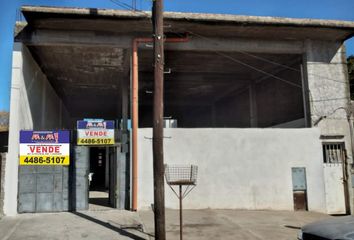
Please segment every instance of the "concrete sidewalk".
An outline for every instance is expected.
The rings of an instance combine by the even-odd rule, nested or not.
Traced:
[[[97,239],[101,240],[130,239],[153,239],[153,213],[149,211],[134,212],[114,210],[109,210],[105,211],[87,211],[71,213],[22,214],[15,217],[5,217],[0,220],[0,240],[30,240],[35,239],[52,240]],[[220,210],[184,210],[184,239],[237,239],[244,240],[253,239],[258,240],[260,239],[295,240],[297,235],[298,230],[302,225],[312,221],[329,217],[323,214],[307,212],[267,211]],[[166,227],[168,240],[179,239],[179,212],[175,210],[166,210]]]
[[[307,223],[317,220],[330,217],[328,215],[310,212],[271,211],[258,211],[236,210],[187,210],[183,212],[184,218],[184,239],[190,240],[199,239],[228,239],[233,240],[237,239],[244,240],[268,240],[272,239],[281,240],[296,240],[298,231],[300,227]],[[179,211],[166,210],[167,228],[167,239],[172,240],[179,239]],[[152,212],[140,212],[140,217],[144,223],[145,228],[148,233],[153,233],[153,216]]]
[[[138,214],[134,212],[114,210],[106,211],[91,211],[73,212],[30,214],[22,214],[15,217],[5,217],[0,220],[0,240],[75,240],[79,239],[92,240],[112,240],[135,239],[140,240],[149,239],[147,235],[142,232],[142,226]]]

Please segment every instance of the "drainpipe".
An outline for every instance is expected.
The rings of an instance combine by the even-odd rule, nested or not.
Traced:
[[[133,67],[132,74],[132,210],[137,212],[138,184],[138,125],[138,48],[140,43],[152,43],[154,38],[135,38],[133,40],[132,47],[133,51],[132,56],[132,69]],[[188,42],[188,38],[186,37],[184,38],[167,38],[164,42],[171,43],[181,43]]]

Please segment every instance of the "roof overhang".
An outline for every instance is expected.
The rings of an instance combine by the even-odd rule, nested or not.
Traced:
[[[165,12],[165,34],[169,37],[174,36],[178,37],[188,35],[188,43],[165,43],[165,66],[173,74],[166,74],[166,104],[177,106],[196,105],[210,105],[212,100],[224,98],[226,93],[235,92],[244,93],[251,82],[267,80],[267,76],[258,71],[254,71],[238,61],[274,75],[282,73],[277,65],[265,63],[257,58],[260,57],[298,69],[302,60],[304,40],[311,39],[336,42],[336,46],[354,34],[354,22],[243,16],[213,14],[173,13]],[[25,6],[21,9],[28,23],[26,26],[18,24],[16,40],[24,43],[62,100],[72,116],[79,117],[88,116],[92,117],[99,113],[106,118],[114,118],[120,111],[119,99],[121,98],[124,81],[130,78],[132,40],[136,37],[152,37],[151,13],[147,12],[97,9],[38,7]],[[139,84],[140,104],[148,109],[151,104],[151,97],[149,93],[153,87],[153,71],[152,47],[141,44],[139,51]],[[299,81],[298,70],[291,77]],[[255,59],[243,52],[258,54]],[[228,52],[227,58],[215,52]],[[302,94],[300,90],[291,92]]]
[[[304,19],[232,15],[220,14],[187,13],[173,12],[165,12],[164,17],[166,26],[165,31],[168,33],[173,33],[190,32],[208,37],[215,37],[226,38],[230,37],[275,39],[286,40],[293,40],[316,39],[342,42],[354,35],[354,22],[346,21],[311,19]],[[23,6],[22,11],[28,23],[28,25],[35,29],[79,30],[109,32],[130,34],[137,35],[151,34],[151,12],[84,8],[41,7],[35,6]]]

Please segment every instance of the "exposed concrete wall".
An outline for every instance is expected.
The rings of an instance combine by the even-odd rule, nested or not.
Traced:
[[[348,156],[348,160],[349,164],[353,162],[350,131],[347,119],[346,112],[349,108],[349,103],[350,99],[348,75],[346,61],[345,47],[337,42],[329,42],[306,40],[305,47],[306,54],[305,58],[310,101],[311,117],[312,124],[317,122],[322,135],[343,135],[345,139],[333,140],[336,141],[344,141]],[[351,211],[354,213],[353,196],[351,181],[348,181],[350,198]],[[322,117],[327,117],[320,121],[318,120]],[[348,174],[350,174],[350,170],[348,167]]]
[[[308,205],[310,211],[326,212],[321,144],[319,139],[320,133],[319,128],[311,129],[165,129],[164,134],[165,138],[164,142],[165,164],[195,164],[199,166],[198,185],[184,201],[184,208],[198,208],[260,209],[293,210],[292,176],[291,167],[305,167],[307,175],[308,197]],[[140,209],[149,207],[153,200],[153,179],[152,156],[152,133],[151,129],[139,129],[139,146],[138,150],[139,162],[139,193],[138,200]],[[171,190],[166,185],[166,208],[178,208],[178,200]]]
[[[4,211],[5,215],[15,215],[17,211],[18,158],[19,152],[19,131],[23,129],[46,130],[64,128],[68,119],[68,114],[60,99],[54,91],[48,80],[34,60],[27,48],[23,45],[19,43],[15,43],[14,47],[13,56],[12,81],[11,86],[10,112],[8,156],[5,172],[5,188]]]
[[[330,118],[339,118],[346,119],[346,112],[338,108],[348,108],[350,96],[349,95],[349,88],[348,75],[346,63],[345,48],[340,43],[334,42],[328,42],[312,41],[308,40],[305,44],[306,52],[307,77],[308,81],[311,106],[311,113],[312,121],[315,122],[320,116],[327,116]]]
[[[5,173],[6,155],[8,154],[4,153],[0,153],[0,216],[3,215],[4,196],[4,183]]]

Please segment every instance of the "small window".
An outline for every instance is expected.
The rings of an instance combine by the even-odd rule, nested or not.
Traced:
[[[344,162],[345,154],[345,147],[343,142],[339,142],[337,143],[323,143],[323,155],[324,163],[342,163]]]

